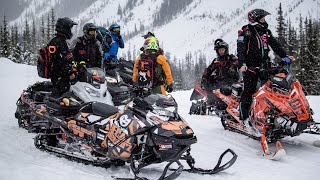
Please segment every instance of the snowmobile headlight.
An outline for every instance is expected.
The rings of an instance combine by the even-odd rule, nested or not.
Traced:
[[[118,83],[118,82],[116,78],[109,77],[107,76],[106,78],[107,82],[113,84],[114,83]]]
[[[100,96],[100,92],[89,87],[85,86],[85,89],[91,96],[98,97]]]

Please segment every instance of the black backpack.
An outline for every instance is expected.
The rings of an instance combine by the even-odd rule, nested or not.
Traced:
[[[141,54],[139,63],[138,72],[138,78],[137,80],[139,85],[141,86],[150,88],[154,86],[158,80],[155,74],[155,68],[157,65],[157,59],[156,61],[157,55],[151,55]]]
[[[37,69],[39,77],[45,78],[49,79],[51,76],[52,66],[52,62],[50,56],[52,55],[49,55],[55,53],[56,49],[56,47],[54,46],[45,46],[40,49],[39,52],[37,63]]]

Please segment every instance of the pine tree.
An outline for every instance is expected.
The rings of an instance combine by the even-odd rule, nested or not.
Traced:
[[[56,22],[55,17],[56,19],[55,13],[53,7],[51,10],[51,36],[50,40],[52,38],[55,33],[55,25],[56,23],[55,20]]]
[[[47,19],[47,27],[46,31],[47,29],[46,34],[47,42],[49,42],[51,38],[51,34],[50,21],[50,14],[48,14]]]
[[[40,45],[43,46],[47,43],[45,36],[45,28],[44,19],[43,15],[41,19],[40,32],[40,36],[39,41],[40,39]]]
[[[37,36],[36,31],[37,33],[36,28],[35,21],[33,18],[32,26],[31,41],[31,51],[35,53],[37,52],[35,51],[37,51],[39,47],[37,43],[38,42],[37,40]]]
[[[286,40],[286,35],[285,33],[286,25],[284,21],[283,13],[281,3],[280,3],[278,11],[278,15],[277,20],[278,23],[276,31],[278,34],[278,42],[286,49],[287,49]]]
[[[23,49],[25,51],[30,51],[31,35],[29,25],[27,17],[25,20],[25,27],[23,35],[23,46],[24,44]]]
[[[122,14],[122,9],[119,3],[118,8],[117,14],[120,15],[121,20],[122,19],[123,13]]]
[[[3,29],[1,25],[0,28],[0,57],[2,57],[2,51],[3,37],[2,39],[3,35]]]
[[[9,57],[10,51],[9,53],[10,47],[10,36],[7,23],[6,16],[4,15],[3,23],[2,36],[1,35],[2,41],[2,50],[1,54],[5,57]]]

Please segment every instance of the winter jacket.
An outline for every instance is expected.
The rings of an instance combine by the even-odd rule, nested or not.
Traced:
[[[117,60],[118,49],[120,48],[124,48],[124,43],[123,38],[119,35],[118,37],[117,35],[112,33],[111,35],[112,39],[112,41],[110,45],[109,51],[104,54],[104,59],[107,59],[111,61],[117,61],[118,59]]]
[[[227,54],[227,55],[222,56],[215,59],[212,62],[205,70],[202,77],[202,84],[207,87],[211,85],[216,83],[218,81],[224,81],[226,80],[234,82],[238,80],[239,76],[237,66],[238,60],[236,56]]]
[[[102,56],[103,54],[101,45],[99,41],[95,39],[93,40],[88,40],[83,37],[83,36],[77,38],[75,46],[73,50],[73,52],[74,58],[77,63],[84,62],[86,63],[86,67],[99,67],[101,66]]]
[[[155,66],[155,78],[157,79],[158,85],[165,84],[169,85],[173,83],[173,79],[170,66],[168,62],[164,56],[156,52],[146,51],[146,52],[141,54],[135,61],[133,71],[132,81],[135,82],[137,82],[137,80],[139,72],[139,64],[141,56],[151,56],[155,57],[156,61]]]
[[[73,74],[72,69],[72,61],[74,60],[73,55],[69,48],[65,37],[63,36],[58,35],[52,39],[48,44],[49,49],[53,47],[55,47],[55,52],[51,54],[52,66],[52,70],[51,79],[64,78],[69,78],[69,76]]]
[[[253,26],[250,24],[243,27],[238,33],[237,48],[237,54],[239,62],[239,67],[245,65],[250,68],[251,67],[269,68],[269,62],[270,60],[268,54],[270,50],[269,45],[272,49],[272,50],[282,58],[286,57],[286,53],[282,47],[273,36],[270,30],[266,28],[264,28],[257,26]]]

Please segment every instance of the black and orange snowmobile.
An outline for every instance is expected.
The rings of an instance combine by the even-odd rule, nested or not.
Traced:
[[[229,90],[224,90],[223,94],[220,89],[213,92],[228,105],[227,109],[221,119],[223,127],[227,130],[229,130],[244,134],[260,141],[263,153],[267,158],[277,160],[286,154],[281,144],[280,139],[286,136],[297,136],[303,133],[307,133],[320,134],[320,130],[317,125],[312,116],[313,112],[309,105],[301,85],[297,80],[293,81],[291,74],[288,70],[275,68],[277,69],[265,70],[259,70],[267,76],[266,81],[253,96],[253,100],[250,107],[249,120],[252,128],[245,126],[241,120],[239,120],[239,102],[242,89],[242,85],[236,84]],[[273,152],[271,152],[267,144],[272,142],[275,142],[275,148]]]
[[[214,174],[224,170],[233,165],[238,156],[231,149],[227,149],[221,156],[216,166],[212,169],[203,169],[194,167],[195,161],[191,154],[191,145],[198,141],[193,131],[188,124],[177,112],[177,104],[173,97],[169,96],[157,95],[152,94],[144,97],[137,97],[121,111],[117,108],[110,105],[98,102],[93,102],[85,103],[81,105],[73,99],[64,98],[54,99],[50,98],[46,105],[39,105],[36,110],[37,116],[44,118],[56,125],[60,126],[61,131],[58,133],[40,133],[35,138],[35,146],[40,149],[61,156],[71,159],[105,167],[112,165],[119,166],[129,163],[135,179],[141,179],[138,175],[140,169],[149,165],[157,163],[168,162],[159,179],[175,179],[184,171],[202,174]],[[232,158],[221,166],[224,155],[231,153]],[[185,160],[190,168],[184,170],[180,160]],[[178,169],[169,169],[173,172],[167,175],[167,172],[172,164],[177,164]],[[78,113],[73,115],[76,110]]]
[[[50,128],[48,126],[48,121],[38,121],[36,116],[34,115],[33,110],[37,104],[44,104],[45,99],[49,96],[50,96],[52,91],[53,87],[52,83],[49,81],[45,81],[43,82],[36,82],[35,84],[31,85],[26,89],[22,92],[16,103],[17,107],[16,109],[15,116],[18,120],[18,126],[26,129],[30,132],[40,132],[44,129]]]

